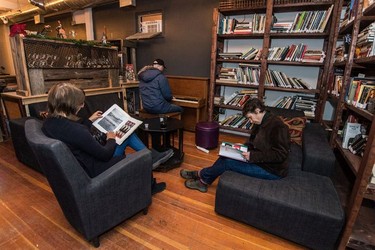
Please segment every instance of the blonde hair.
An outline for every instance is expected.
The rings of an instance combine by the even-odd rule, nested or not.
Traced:
[[[53,117],[64,116],[68,118],[73,120],[77,120],[78,118],[76,115],[84,103],[85,99],[85,95],[83,90],[70,83],[60,83],[55,85],[49,90],[48,95],[48,99],[47,103],[48,107],[49,115]]]

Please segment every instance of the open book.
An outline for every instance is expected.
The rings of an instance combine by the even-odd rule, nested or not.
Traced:
[[[220,146],[219,155],[225,157],[237,160],[246,162],[246,158],[241,154],[248,151],[248,147],[246,145],[238,143],[222,142]]]
[[[119,146],[127,138],[131,135],[138,126],[142,124],[142,121],[136,119],[127,114],[125,111],[116,104],[113,104],[108,110],[103,113],[101,118],[97,119],[93,124],[100,132],[106,133],[112,131],[116,133],[116,142]]]

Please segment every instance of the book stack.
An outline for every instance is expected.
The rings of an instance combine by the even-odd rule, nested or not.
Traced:
[[[271,32],[276,33],[288,32],[291,28],[293,24],[293,22],[275,22],[271,28]]]
[[[243,54],[241,53],[243,52],[222,52],[218,53],[219,57],[223,59],[240,59]]]
[[[268,69],[266,72],[266,81],[265,85],[267,86],[278,87],[286,88],[305,89],[312,89],[311,85],[306,82],[302,79],[294,77],[288,77],[285,73],[273,70]]]
[[[373,78],[364,78],[355,77],[351,78],[350,82],[347,86],[346,94],[344,98],[347,103],[359,108],[364,109],[366,109],[368,103],[370,99],[375,97],[375,79]]]
[[[259,85],[260,73],[260,65],[254,64],[252,64],[240,63],[238,68],[237,69],[237,79],[239,84],[248,84],[257,86]]]
[[[250,22],[245,21],[241,22],[237,22],[237,23],[233,31],[233,34],[251,34],[253,30],[252,29],[252,23]]]
[[[352,139],[354,140],[349,140],[349,144],[348,148],[350,152],[356,155],[363,155],[363,152],[366,146],[366,144],[368,137],[367,135],[359,134]]]
[[[325,56],[325,52],[321,50],[306,50],[302,56],[301,62],[310,62],[319,63],[323,63]]]
[[[220,14],[218,18],[218,21],[217,34],[221,35],[230,34],[243,34],[260,33],[264,33],[266,16],[264,15],[266,14],[253,14],[249,21],[239,21],[235,18],[233,18]]]
[[[375,52],[374,51],[374,44],[375,26],[375,22],[373,22],[359,33],[358,36],[356,47],[356,58],[359,58],[373,56]]]
[[[240,59],[251,60],[255,60],[256,57],[257,59],[258,61],[260,57],[258,54],[259,54],[261,50],[253,48],[252,46],[251,48],[240,56]]]
[[[236,83],[238,82],[237,75],[237,70],[236,68],[232,68],[222,67],[219,72],[218,78],[217,78],[216,82],[221,83]]]
[[[317,99],[313,98],[315,97],[305,96],[295,96],[294,101],[294,102],[292,105],[292,109],[303,111],[306,117],[314,118],[315,116],[315,112],[317,103]]]
[[[222,126],[234,128],[249,129],[250,129],[251,125],[251,124],[250,120],[241,114],[236,114],[234,115],[228,116],[221,121],[219,121],[219,124]]]

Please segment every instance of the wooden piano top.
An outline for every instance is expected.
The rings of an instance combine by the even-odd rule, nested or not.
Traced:
[[[206,104],[206,98],[195,97],[189,96],[174,96],[172,100],[172,103],[184,107],[188,107],[197,108],[204,107]]]

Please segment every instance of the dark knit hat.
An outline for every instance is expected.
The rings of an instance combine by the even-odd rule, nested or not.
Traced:
[[[167,68],[165,65],[164,61],[161,59],[155,59],[153,62],[153,64],[157,64],[163,66],[165,68]]]

